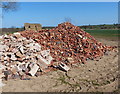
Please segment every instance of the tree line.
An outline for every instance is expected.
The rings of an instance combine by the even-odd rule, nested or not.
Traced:
[[[81,28],[86,30],[87,29],[120,29],[120,24],[114,24],[110,25],[105,24],[101,25],[90,25],[78,26]]]
[[[110,25],[104,24],[100,25],[87,25],[79,26],[80,28],[85,30],[88,29],[120,29],[120,24],[112,24]],[[50,26],[52,27],[43,27],[43,29],[51,29],[55,27]]]

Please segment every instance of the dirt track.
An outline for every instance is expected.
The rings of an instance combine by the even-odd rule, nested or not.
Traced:
[[[98,61],[94,61],[90,60],[87,61],[87,64],[82,64],[74,65],[72,69],[66,73],[59,70],[57,71],[53,71],[41,76],[32,78],[31,80],[21,80],[15,81],[17,80],[4,81],[5,85],[6,84],[3,88],[3,92],[48,92],[60,92],[58,91],[65,92],[93,92],[91,91],[96,92],[96,91],[103,92],[110,92],[114,91],[118,89],[118,52],[111,52],[107,55],[106,55],[103,57]],[[116,41],[110,41],[102,39],[100,39],[98,40],[102,42],[105,44],[114,46],[118,46],[118,42]]]

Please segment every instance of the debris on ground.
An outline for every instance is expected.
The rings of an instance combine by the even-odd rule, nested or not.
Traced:
[[[26,77],[24,76],[28,75],[35,76],[36,73],[41,71],[45,72],[47,68],[47,71],[50,65],[51,60],[52,62],[52,58],[50,54],[49,50],[41,50],[41,45],[40,45],[34,41],[35,40],[29,39],[29,40],[24,37],[22,37],[20,33],[15,33],[11,35],[5,35],[1,37],[0,46],[1,47],[0,50],[0,70],[2,70],[4,74],[5,79],[7,80],[11,78],[15,79],[16,78],[25,79]]]
[[[54,59],[53,61],[58,63],[58,64],[62,62],[65,64],[69,65],[75,63],[85,63],[86,60],[91,59],[97,59],[95,58],[100,57],[107,53],[109,51],[113,49],[114,47],[104,45],[100,42],[99,42],[92,36],[88,33],[79,28],[80,27],[75,26],[68,22],[66,22],[61,24],[60,24],[56,27],[52,29],[48,30],[34,31],[27,31],[21,32],[22,36],[26,37],[27,39],[31,38],[41,45],[42,47],[42,49],[50,49],[50,53],[51,55]]]
[[[45,30],[43,29],[39,31],[24,31],[15,33],[10,35],[6,35],[0,36],[0,68],[4,74],[5,75],[3,75],[6,80],[11,79],[15,79],[19,78],[20,79],[25,80],[29,79],[29,76],[37,76],[42,72],[47,72],[54,68],[60,69],[67,72],[72,64],[81,63],[85,63],[88,59],[94,60],[99,57],[103,56],[105,54],[109,51],[113,50],[115,47],[108,46],[104,45],[100,42],[99,42],[93,37],[88,33],[79,28],[80,27],[75,26],[68,22],[67,22],[60,24],[56,27],[52,29],[48,30],[49,29]]]

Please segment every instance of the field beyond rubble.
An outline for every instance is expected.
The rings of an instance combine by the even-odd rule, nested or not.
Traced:
[[[4,80],[3,83],[7,84],[3,87],[3,92],[58,92],[117,92],[118,90],[118,51],[119,47],[118,44],[118,40],[114,40],[112,39],[106,40],[105,38],[101,38],[92,36],[81,29],[75,26],[70,23],[64,23],[57,25],[59,26],[49,30],[33,31],[25,31],[13,34],[12,36],[7,37],[7,36],[3,38],[5,45],[9,46],[8,48],[8,52],[5,53],[3,52],[7,50],[1,50],[3,54],[1,60],[3,65],[10,69],[11,70],[11,74],[10,75],[8,69],[6,69],[7,73],[11,78],[7,81]],[[32,76],[34,76],[29,78],[31,79],[24,79],[25,75],[27,77],[28,74]],[[11,79],[15,75],[19,76],[20,79]],[[20,65],[24,64],[26,66],[22,67],[19,67],[19,63]],[[14,47],[14,50],[10,49],[10,47]],[[11,52],[14,51],[14,53],[9,53],[10,51]],[[15,42],[19,42],[16,45]],[[9,39],[11,43],[8,42]],[[21,44],[22,46],[19,45]],[[7,62],[9,61],[10,63]],[[57,70],[60,69],[62,70]],[[60,71],[63,70],[65,71]]]

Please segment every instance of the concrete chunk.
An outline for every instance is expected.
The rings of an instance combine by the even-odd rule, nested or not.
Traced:
[[[20,33],[16,32],[18,33],[14,33],[14,36],[17,38],[21,38],[22,37]]]
[[[29,74],[32,74],[30,75],[35,76],[36,73],[39,68],[40,67],[36,64],[35,63],[29,72]]]
[[[69,68],[66,64],[63,63],[59,64],[59,68],[62,70],[67,72],[70,68]]]
[[[11,60],[17,60],[17,59],[14,54],[11,54]]]
[[[0,43],[0,50],[1,52],[7,50],[5,49],[9,47],[6,45],[1,45]]]
[[[37,43],[34,44],[34,49],[35,49],[39,51],[41,50],[41,46]]]
[[[24,53],[24,49],[23,46],[19,46],[21,47],[19,49],[22,54]]]
[[[39,57],[37,58],[41,60],[39,61],[46,63],[44,64],[49,65],[51,63],[49,62],[44,58],[40,55],[36,56]]]
[[[45,58],[50,55],[50,50],[43,50],[42,52],[41,50],[41,55]]]

